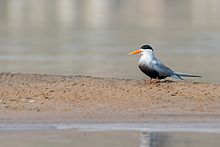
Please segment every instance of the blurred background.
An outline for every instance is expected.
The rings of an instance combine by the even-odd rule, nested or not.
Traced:
[[[137,67],[139,56],[128,56],[128,53],[139,48],[143,44],[151,44],[156,52],[157,57],[170,67],[177,71],[202,75],[203,78],[197,80],[208,82],[220,82],[220,17],[220,0],[115,0],[0,0],[0,72],[39,73],[73,75],[77,74],[96,76],[141,79],[146,77]]]

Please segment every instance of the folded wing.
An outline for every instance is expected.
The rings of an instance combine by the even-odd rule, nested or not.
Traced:
[[[151,67],[158,72],[160,76],[169,77],[171,77],[183,80],[183,78],[181,78],[181,76],[177,74],[173,71],[158,60],[156,59],[154,59],[150,64]]]

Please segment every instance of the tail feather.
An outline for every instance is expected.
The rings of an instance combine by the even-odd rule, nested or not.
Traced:
[[[177,74],[175,74],[171,75],[172,78],[181,79],[179,80],[184,80],[181,76]]]
[[[203,76],[194,75],[183,73],[174,73],[177,75],[184,77],[196,77],[201,78]]]

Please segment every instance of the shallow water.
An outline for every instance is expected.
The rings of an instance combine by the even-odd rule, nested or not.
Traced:
[[[0,0],[0,72],[18,72],[39,73],[62,74],[82,74],[96,76],[128,78],[146,78],[137,67],[137,63],[138,57],[133,57],[127,56],[129,52],[136,49],[145,43],[149,43],[153,46],[158,57],[172,68],[178,71],[192,73],[202,75],[203,79],[194,79],[199,81],[220,82],[220,68],[217,67],[220,63],[220,42],[220,17],[219,0],[212,0],[208,1],[202,0],[169,1],[162,0],[150,1],[136,0],[94,0],[90,1],[84,0]]]
[[[85,147],[89,146],[104,147],[102,146],[109,147],[111,146],[120,147],[178,147],[192,146],[195,147],[205,147],[210,146],[215,147],[219,146],[220,142],[219,138],[220,136],[219,124],[198,124],[198,125],[189,123],[181,124],[175,124],[169,123],[165,124],[161,123],[157,124],[153,123],[151,124],[0,124],[0,142],[1,146],[8,147],[12,146],[23,147],[30,146],[34,147],[41,146],[52,147],[65,146],[63,147],[76,146]]]
[[[187,147],[191,146],[196,147],[208,147],[206,146],[214,147],[218,147],[220,143],[219,138],[220,134],[195,133],[171,132],[145,132],[113,131],[109,131],[95,132],[69,130],[67,131],[38,131],[30,132],[32,131],[24,132],[7,132],[1,133],[0,142],[1,146],[8,147],[14,146],[21,147],[36,147],[40,146],[49,147],[61,147],[59,146],[68,147],[79,147],[77,146],[84,147],[92,146],[99,147],[133,147]]]

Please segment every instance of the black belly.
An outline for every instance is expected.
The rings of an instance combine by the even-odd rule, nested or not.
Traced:
[[[143,65],[140,64],[139,67],[140,70],[144,73],[151,78],[158,79],[163,79],[167,77],[164,76],[160,76],[158,72],[157,71],[153,69],[148,67],[149,66]]]

